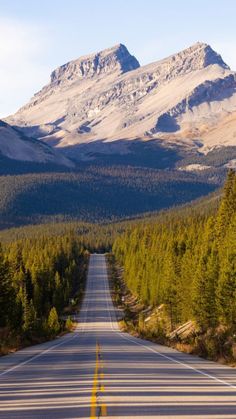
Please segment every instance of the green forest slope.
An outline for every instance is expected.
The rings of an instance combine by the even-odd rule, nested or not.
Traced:
[[[224,355],[233,358],[236,352],[236,205],[236,174],[230,170],[224,189],[224,195],[217,212],[210,215],[198,213],[190,214],[183,217],[173,216],[166,222],[158,222],[138,226],[117,238],[113,246],[113,251],[117,260],[124,269],[124,280],[128,288],[137,299],[146,307],[151,306],[156,313],[155,322],[143,322],[144,332],[157,338],[161,336],[171,337],[181,340],[180,336],[171,333],[191,320],[191,333],[186,341],[192,345],[193,351],[197,347],[201,354],[207,355],[215,359]]]
[[[73,173],[32,173],[17,175],[0,176],[0,229],[12,226],[61,220],[77,220],[91,222],[106,222],[139,215],[145,213],[159,210],[188,202],[205,195],[215,190],[221,185],[224,174],[213,171],[206,174],[193,174],[185,172],[153,169],[124,166],[112,166],[108,167],[92,166]]]

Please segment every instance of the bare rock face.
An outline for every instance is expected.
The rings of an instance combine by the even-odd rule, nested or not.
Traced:
[[[168,146],[169,143],[185,143],[190,147],[195,146],[197,140],[204,148],[222,145],[222,140],[212,134],[212,130],[216,130],[219,123],[224,126],[223,120],[236,110],[236,77],[223,60],[208,44],[198,43],[178,53],[157,62],[141,67],[135,57],[130,54],[125,46],[121,44],[97,53],[82,57],[59,67],[52,73],[50,83],[39,92],[22,108],[14,115],[8,118],[8,122],[21,128],[24,134],[34,136],[62,150],[74,158],[86,158],[86,144],[91,148],[91,141],[96,142],[96,152],[99,147],[99,141],[103,143],[99,149],[104,153],[104,145],[117,140],[134,139],[148,140],[158,139]],[[228,130],[223,145],[232,145],[234,139]],[[79,152],[83,145],[83,157]],[[233,127],[235,118],[230,121]]]
[[[82,82],[80,81],[106,76],[112,73],[117,75],[122,74],[140,67],[140,65],[136,58],[130,54],[125,46],[120,44],[109,49],[93,54],[81,57],[78,59],[67,63],[59,67],[52,72],[50,79],[50,83],[43,88],[40,92],[36,93],[30,104],[22,108],[25,109],[42,101],[46,94],[46,97],[54,92],[59,88],[66,87],[76,82]]]
[[[121,73],[136,69],[140,66],[138,61],[134,56],[130,55],[127,49],[124,45],[120,44],[112,48],[102,51],[98,53],[82,57],[77,60],[68,63],[61,66],[51,73],[51,84],[60,84],[77,80],[78,79],[88,78],[101,75],[102,74],[107,74],[111,72],[117,71]]]
[[[198,62],[199,68],[203,67],[207,67],[207,66],[216,64],[222,67],[222,68],[229,69],[229,66],[223,61],[222,57],[211,48],[210,45],[203,43],[198,42],[195,45],[184,51],[189,55],[193,54],[193,60],[194,62]]]

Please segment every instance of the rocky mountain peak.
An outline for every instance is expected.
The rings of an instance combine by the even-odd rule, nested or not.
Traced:
[[[198,68],[204,68],[210,65],[218,64],[220,66],[225,69],[229,69],[229,67],[223,60],[220,54],[219,54],[212,49],[210,45],[202,42],[198,42],[176,55],[182,54],[180,55],[185,56],[196,64],[197,64]]]
[[[179,141],[185,138],[195,146],[195,138],[202,139],[198,144],[208,143],[207,130],[216,127],[219,120],[235,112],[236,96],[235,73],[231,72],[220,56],[207,44],[199,42],[183,50],[159,61],[148,64],[140,68],[138,61],[130,54],[125,46],[120,44],[99,52],[81,57],[58,68],[52,73],[51,82],[32,98],[32,100],[15,114],[6,120],[11,124],[21,128],[25,135],[38,138],[56,147],[63,148],[74,157],[75,152],[80,159],[81,148],[86,155],[85,147],[100,147],[102,140],[116,141],[120,139],[153,139],[160,138],[164,141]],[[229,132],[227,141],[231,144],[235,139]],[[211,138],[209,133],[210,144],[217,140]]]
[[[126,47],[122,44],[118,44],[111,48],[92,54],[80,57],[79,59],[71,61],[59,67],[51,73],[51,84],[57,85],[64,83],[69,83],[81,79],[90,78],[104,74],[108,74],[114,72],[124,73],[139,67],[140,65],[136,58],[130,54]]]

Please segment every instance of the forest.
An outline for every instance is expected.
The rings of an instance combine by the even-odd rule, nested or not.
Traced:
[[[65,326],[62,318],[64,308],[69,306],[70,298],[77,304],[81,302],[86,277],[88,258],[88,254],[82,244],[80,238],[72,233],[60,236],[43,236],[14,241],[0,247],[0,353],[5,353],[12,349],[16,349],[31,343],[35,343],[52,338],[72,324],[69,320]]]
[[[0,229],[9,228],[15,226],[63,221],[80,221],[98,223],[111,222],[143,214],[149,212],[157,211],[186,203],[215,191],[222,183],[225,172],[214,170],[196,174],[175,170],[161,170],[142,167],[132,167],[119,165],[105,166],[93,165],[74,172],[32,173],[0,176]]]
[[[159,313],[155,318],[156,323],[149,329],[147,321],[143,330],[146,335],[151,333],[157,337],[161,335],[168,336],[180,326],[191,320],[195,326],[195,331],[190,340],[193,346],[202,345],[200,353],[215,358],[227,353],[229,357],[235,357],[236,353],[236,242],[236,173],[230,169],[224,188],[223,195],[218,209],[213,209],[212,213],[188,213],[181,217],[177,214],[173,214],[167,221],[141,225],[127,231],[115,240],[113,250],[116,259],[124,269],[123,278],[127,287],[136,298],[146,307],[159,308]]]

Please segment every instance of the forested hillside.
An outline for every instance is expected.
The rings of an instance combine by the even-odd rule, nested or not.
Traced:
[[[33,224],[24,226],[8,228],[0,230],[0,240],[4,245],[19,240],[31,239],[35,237],[40,238],[46,236],[61,236],[70,234],[72,232],[80,237],[81,242],[88,251],[95,252],[110,252],[115,239],[126,231],[134,228],[139,225],[153,224],[167,222],[177,216],[181,218],[187,217],[191,214],[196,214],[196,216],[205,215],[205,216],[214,214],[218,208],[221,195],[221,188],[215,192],[211,193],[206,196],[185,204],[166,210],[155,212],[144,213],[139,216],[132,217],[116,222],[111,222],[93,223],[78,221],[61,221],[54,218],[53,222],[38,224]]]
[[[225,184],[223,197],[219,209],[215,215],[198,214],[190,215],[184,217],[174,216],[166,222],[160,222],[139,226],[117,238],[112,249],[118,261],[124,268],[124,280],[130,291],[146,306],[159,307],[160,311],[156,318],[156,324],[152,326],[152,333],[157,336],[161,334],[168,335],[179,326],[191,320],[195,323],[195,335],[190,339],[193,346],[202,344],[201,353],[212,357],[216,357],[227,352],[229,356],[235,355],[236,311],[236,174],[231,169]],[[146,322],[146,333],[151,333]]]
[[[75,220],[94,222],[112,221],[166,208],[188,202],[205,195],[215,190],[221,185],[224,175],[224,171],[210,171],[206,174],[193,174],[180,171],[162,171],[153,169],[124,166],[92,166],[73,173],[40,173],[16,175],[0,176],[0,229],[7,228],[11,226],[62,220],[66,221]]]
[[[88,257],[79,237],[69,233],[63,236],[44,236],[15,241],[0,248],[0,353],[6,351],[10,348],[16,348],[31,342],[37,342],[54,336],[63,329],[63,325],[59,318],[65,307],[69,305],[69,299],[73,297],[78,304],[80,302],[85,281]]]

